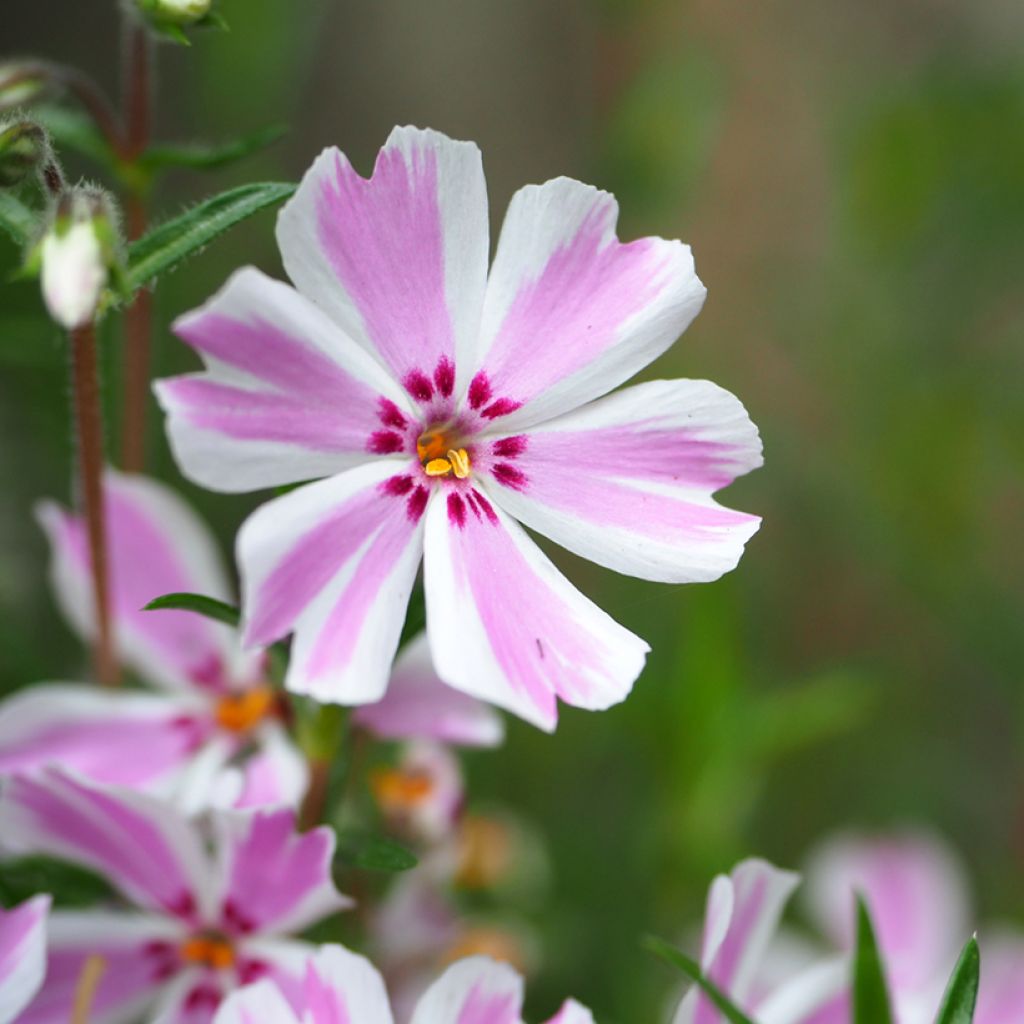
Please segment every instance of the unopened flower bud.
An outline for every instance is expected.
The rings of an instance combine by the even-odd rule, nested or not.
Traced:
[[[40,245],[42,292],[47,309],[54,320],[70,331],[92,323],[96,316],[115,256],[116,231],[110,204],[105,194],[95,189],[77,188],[65,194],[59,201],[50,227]]]
[[[17,185],[36,170],[45,166],[51,155],[51,151],[47,134],[43,128],[33,122],[25,121],[6,125],[0,124],[0,188],[7,188]]]
[[[183,26],[195,24],[211,14],[212,0],[134,0],[138,10],[159,28],[170,25]]]
[[[52,92],[53,83],[44,65],[27,61],[0,61],[0,114],[43,99]]]

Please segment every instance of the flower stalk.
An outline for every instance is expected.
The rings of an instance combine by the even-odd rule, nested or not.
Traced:
[[[107,686],[117,685],[119,678],[118,665],[113,653],[109,589],[109,569],[102,484],[103,462],[103,437],[95,325],[91,323],[70,331],[73,386],[80,483],[88,534],[97,629],[94,652],[96,677],[100,683]]]

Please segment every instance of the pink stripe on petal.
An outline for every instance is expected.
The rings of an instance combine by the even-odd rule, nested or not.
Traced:
[[[219,819],[221,869],[221,927],[230,934],[244,935],[255,932],[284,933],[301,930],[315,921],[348,905],[349,901],[335,889],[331,872],[335,841],[333,831],[325,826],[299,835],[295,829],[295,814],[289,810],[247,813]]]
[[[512,462],[497,454],[506,446],[515,451],[517,438],[498,439],[476,464],[501,486],[496,493],[501,504],[521,521],[579,554],[620,572],[665,582],[711,581],[736,565],[746,541],[759,526],[759,518],[722,507],[713,500],[712,492],[761,463],[761,444],[756,430],[739,401],[708,381],[653,381],[626,389],[530,432]]]
[[[594,1024],[594,1019],[591,1011],[574,1000],[568,999],[562,1006],[556,1015],[545,1024]]]
[[[324,945],[308,963],[304,987],[304,1023],[309,1024],[392,1024],[392,1016],[383,980],[370,961],[338,945]]]
[[[425,540],[425,579],[431,647],[439,675],[452,686],[511,710],[548,729],[555,725],[557,697],[577,706],[598,709],[623,699],[642,667],[647,646],[578,593],[516,524],[496,512],[478,491],[472,497],[490,514],[466,515],[460,523],[449,521],[450,510],[438,502],[428,510]]]
[[[39,989],[46,971],[46,929],[51,900],[48,895],[39,895],[10,910],[0,909],[0,1023],[7,1024],[15,1020]]]
[[[158,909],[193,921],[205,890],[206,861],[198,838],[191,825],[162,802],[125,790],[103,789],[50,768],[32,776],[16,775],[6,782],[0,802],[0,832],[11,847],[22,853],[44,853],[74,861],[101,873],[139,906]]]
[[[478,326],[486,272],[487,248],[486,198],[479,152],[472,144],[455,142],[435,132],[401,128],[394,131],[379,154],[370,180],[360,176],[338,150],[325,151],[307,174],[296,196],[283,208],[277,236],[288,273],[299,289],[325,309],[345,331],[376,355],[417,401],[428,401],[436,388],[443,395],[452,391],[457,350]]]
[[[412,1018],[412,1024],[518,1024],[523,995],[522,979],[511,966],[480,956],[460,960],[447,969],[441,977],[431,985],[418,1004]]]
[[[617,206],[612,196],[564,177],[539,186],[526,186],[512,198],[487,288],[479,362],[500,405],[492,411],[495,417],[516,413],[515,404],[523,404],[523,413],[514,416],[516,423],[537,422],[576,407],[621,383],[668,347],[693,319],[703,302],[704,290],[696,276],[687,246],[651,237],[623,245],[614,236]]]

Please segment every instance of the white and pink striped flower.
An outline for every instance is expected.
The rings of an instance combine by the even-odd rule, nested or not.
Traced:
[[[0,1024],[12,1024],[39,990],[46,972],[46,924],[51,901],[48,895],[39,895],[10,910],[0,909]]]
[[[270,982],[260,982],[242,990],[227,999],[214,1020],[218,1024],[394,1024],[394,1018],[382,978],[368,960],[339,946],[325,946],[308,964],[302,998],[290,1000]],[[412,1014],[411,1024],[520,1024],[523,995],[523,980],[511,966],[483,957],[471,957],[453,964],[423,995]],[[547,1024],[594,1024],[589,1010],[570,999]]]
[[[7,779],[0,797],[0,840],[8,853],[49,855],[76,863],[103,875],[135,908],[51,912],[49,924],[49,962],[46,984],[19,1019],[19,1024],[66,1024],[82,972],[89,958],[101,957],[104,967],[90,1012],[92,1024],[145,1018],[167,1024],[201,1024],[210,1020],[226,993],[265,976],[289,991],[301,984],[305,964],[314,948],[291,937],[314,922],[349,905],[331,880],[334,833],[326,826],[298,835],[291,811],[213,812],[211,848],[199,823],[176,814],[166,803],[136,792],[88,783],[54,768]]]
[[[55,762],[98,781],[146,789],[175,799],[190,811],[211,804],[239,806],[297,805],[309,784],[306,763],[289,735],[286,706],[269,683],[263,651],[241,652],[235,630],[187,611],[143,611],[149,600],[171,592],[190,591],[230,602],[231,589],[212,535],[189,507],[170,489],[149,478],[106,472],[105,495],[112,574],[111,592],[115,640],[120,658],[162,693],[105,691],[79,683],[32,686],[0,704],[0,774]],[[424,636],[413,640],[396,662],[393,683],[383,701],[360,709],[359,724],[387,738],[431,736],[468,745],[493,745],[503,739],[502,721],[494,709],[441,683],[430,663]],[[58,602],[72,626],[88,641],[95,631],[85,520],[50,502],[38,509],[52,549],[51,574]]]
[[[708,381],[654,381],[602,398],[665,351],[695,317],[705,297],[688,246],[651,237],[624,245],[614,237],[618,206],[609,194],[566,178],[522,189],[512,200],[489,274],[486,191],[479,150],[434,132],[401,127],[392,133],[367,181],[334,149],[322,153],[279,218],[278,242],[294,288],[244,268],[204,307],[178,320],[175,331],[205,359],[206,371],[157,383],[173,449],[186,475],[215,490],[243,491],[324,477],[268,503],[246,520],[236,545],[243,578],[245,643],[263,646],[292,631],[295,635],[287,686],[325,700],[357,705],[379,699],[386,687],[408,597],[423,559],[430,648],[444,682],[552,729],[559,700],[598,710],[623,699],[642,669],[648,647],[577,591],[525,533],[522,523],[600,565],[655,581],[709,581],[734,567],[759,520],[717,505],[711,494],[761,463],[761,441],[740,402]]]

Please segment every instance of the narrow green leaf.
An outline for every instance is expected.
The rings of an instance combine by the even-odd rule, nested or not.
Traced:
[[[0,863],[0,905],[10,907],[43,892],[51,894],[57,906],[86,907],[111,898],[113,892],[109,884],[100,876],[70,863],[40,855],[32,855]]]
[[[157,227],[128,248],[127,286],[132,293],[158,276],[174,268],[230,228],[259,211],[279,203],[294,193],[296,186],[288,183],[256,183],[242,186],[204,200],[181,215]]]
[[[418,859],[412,852],[389,838],[356,830],[345,830],[338,833],[337,859],[347,866],[368,870],[393,873],[409,870],[417,865]]]
[[[271,125],[226,143],[214,144],[195,143],[159,145],[149,148],[140,159],[141,165],[153,170],[168,167],[185,167],[195,169],[216,169],[233,163],[270,145],[282,137],[287,131],[286,125]]]
[[[646,949],[666,962],[680,970],[702,989],[707,997],[731,1024],[754,1024],[754,1022],[732,1003],[728,998],[703,972],[696,962],[666,942],[654,936],[648,936],[643,940]]]
[[[868,910],[862,898],[857,898],[857,938],[856,953],[853,965],[853,1009],[852,1024],[893,1024],[891,1005],[882,962],[878,949],[873,927]]]
[[[0,228],[19,246],[27,245],[35,233],[37,220],[34,212],[9,191],[0,190]]]
[[[936,1019],[936,1024],[972,1024],[980,979],[980,953],[976,938],[972,937],[965,946],[948,983],[941,1008]]]
[[[163,595],[151,601],[142,610],[164,610],[168,609],[190,611],[237,628],[240,621],[240,612],[238,608],[214,598],[203,595],[182,592]]]

